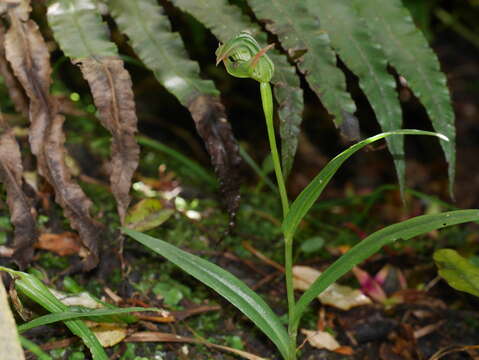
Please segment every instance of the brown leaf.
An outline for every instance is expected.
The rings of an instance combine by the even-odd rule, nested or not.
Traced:
[[[63,116],[57,115],[53,120],[47,131],[44,147],[44,159],[48,176],[48,180],[55,190],[55,201],[60,204],[64,210],[65,215],[70,221],[71,227],[79,232],[83,245],[87,248],[89,252],[88,256],[84,259],[84,270],[87,271],[95,267],[98,263],[98,239],[102,232],[101,230],[102,226],[90,217],[89,210],[92,204],[78,184],[72,180],[68,167],[65,164],[65,153],[64,142],[65,138],[62,127],[64,120]]]
[[[12,131],[7,125],[0,114],[0,180],[5,186],[7,193],[7,201],[9,208],[11,217],[11,221],[15,228],[13,247],[15,251],[13,256],[15,260],[22,269],[26,267],[33,257],[33,246],[37,238],[37,233],[35,225],[34,210],[29,200],[24,193],[22,189],[22,174],[23,170],[20,150]]]
[[[139,148],[134,137],[137,130],[137,120],[131,79],[129,74],[124,68],[122,60],[114,57],[105,57],[100,59],[83,59],[78,61],[84,77],[89,83],[95,104],[99,111],[101,121],[104,127],[108,129],[113,136],[111,152],[112,154],[110,179],[112,191],[117,202],[118,211],[122,225],[130,202],[129,192],[133,174],[137,167],[139,159]]]
[[[322,331],[318,331],[303,329],[301,329],[301,333],[306,336],[309,344],[313,347],[319,349],[326,349],[330,351],[333,351],[341,347],[340,345],[334,337],[330,333]]]
[[[202,95],[197,97],[190,103],[188,107],[194,120],[198,132],[205,144],[215,170],[220,182],[220,186],[232,225],[234,224],[234,219],[239,206],[240,198],[239,189],[240,185],[239,170],[239,166],[241,162],[238,145],[233,135],[231,127],[227,120],[224,108],[218,98],[210,96]]]
[[[119,343],[126,338],[128,331],[126,327],[122,324],[118,324],[114,323],[113,324],[107,323],[101,323],[100,325],[96,326],[91,329],[100,343],[104,347],[111,347]]]
[[[14,10],[9,10],[11,25],[5,37],[5,47],[6,57],[9,62],[15,75],[22,86],[30,101],[29,116],[31,122],[29,138],[33,154],[37,156],[41,153],[46,129],[55,109],[51,108],[52,106],[49,96],[49,92],[51,69],[49,62],[49,54],[48,50],[36,24],[30,20],[22,21],[19,17],[15,16]],[[45,170],[40,167],[41,171]]]
[[[72,228],[79,231],[81,240],[89,252],[83,263],[84,270],[88,271],[98,264],[98,250],[97,237],[101,234],[100,225],[90,217],[89,210],[91,203],[78,184],[71,179],[71,175],[65,163],[64,134],[62,128],[64,117],[58,114],[58,105],[56,101],[49,93],[51,71],[49,53],[44,40],[39,31],[38,27],[33,21],[28,19],[28,11],[24,10],[26,1],[22,1],[21,6],[10,8],[8,12],[11,25],[5,37],[6,57],[10,64],[15,75],[21,84],[30,101],[29,116],[31,124],[29,136],[32,153],[36,156],[39,173],[44,176],[54,189],[56,202],[60,204],[64,210],[65,215],[70,221]]]
[[[79,253],[81,249],[80,242],[77,234],[70,232],[66,232],[59,234],[45,233],[40,235],[38,243],[36,245],[37,248],[54,252],[61,256],[71,255]]]
[[[6,86],[8,90],[9,95],[17,111],[26,117],[28,114],[28,100],[21,86],[18,81],[12,73],[12,71],[5,57],[5,50],[4,46],[5,36],[5,31],[3,25],[4,24],[0,24],[0,73],[4,80]]]
[[[372,303],[370,299],[361,292],[360,290],[351,288],[351,287],[333,283],[320,294],[318,298],[323,304],[332,306],[344,310],[348,310],[354,307],[370,304]],[[293,266],[293,288],[303,291],[308,290],[313,283],[322,273],[313,268],[306,266]]]

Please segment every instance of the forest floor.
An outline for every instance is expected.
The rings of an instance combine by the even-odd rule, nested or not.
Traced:
[[[75,235],[68,232],[61,211],[52,204],[40,219],[44,239],[28,272],[39,277],[52,288],[70,293],[85,291],[96,297],[119,306],[160,307],[170,315],[161,317],[153,313],[136,314],[140,320],[122,330],[127,338],[107,349],[112,359],[133,360],[156,359],[234,359],[238,357],[203,345],[165,342],[164,334],[174,334],[231,347],[272,359],[279,359],[272,344],[239,312],[219,296],[165,260],[129,238],[121,239],[113,198],[101,181],[93,181],[86,176],[82,185],[96,204],[96,214],[108,227],[103,240],[100,266],[92,272],[67,275],[71,266],[79,261],[79,242]],[[471,295],[458,292],[439,279],[432,255],[436,249],[447,247],[459,249],[463,255],[474,256],[479,245],[478,225],[472,224],[465,226],[458,226],[390,246],[360,266],[372,276],[389,264],[387,280],[383,287],[386,298],[346,311],[314,301],[301,324],[301,329],[328,331],[334,336],[341,346],[336,352],[318,349],[305,342],[300,352],[300,359],[440,359],[432,356],[441,350],[452,350],[444,359],[460,359],[477,358],[479,352],[466,346],[476,345],[479,334],[478,300]],[[189,169],[154,150],[145,146],[133,193],[136,199],[159,198],[165,206],[158,210],[158,216],[167,211],[168,219],[149,234],[213,261],[237,276],[262,295],[279,315],[286,313],[286,296],[281,268],[276,265],[282,263],[282,241],[279,226],[280,206],[277,196],[259,181],[242,189],[242,204],[231,234],[225,235],[228,221],[213,186],[209,187],[191,175]],[[333,198],[339,190],[332,187],[329,199],[319,202],[303,224],[296,240],[295,263],[322,270],[340,254],[368,234],[386,225],[416,215],[452,209],[456,207],[419,191],[406,191],[406,205],[403,205],[396,185],[383,186],[370,191],[358,189],[354,183],[348,183],[344,198]],[[61,324],[38,327],[23,334],[49,352],[53,359],[89,359],[88,350]],[[341,284],[359,288],[357,280],[351,273],[340,280]],[[143,342],[146,332],[163,333],[155,341]],[[7,214],[1,217],[4,227],[9,227]],[[156,178],[153,169],[161,169],[162,175]],[[8,258],[2,258],[0,262],[8,265]],[[300,335],[299,345],[306,339]],[[172,194],[177,194],[172,200],[167,200]]]

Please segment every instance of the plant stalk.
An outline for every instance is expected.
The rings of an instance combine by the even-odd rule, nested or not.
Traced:
[[[297,329],[293,326],[294,324],[295,303],[293,281],[293,273],[292,269],[293,265],[293,237],[285,237],[285,274],[287,295],[288,307],[288,332],[290,340],[290,345],[293,359],[296,359],[295,353],[296,351],[296,343]]]
[[[269,82],[261,82],[260,87],[263,109],[265,116],[266,123],[272,158],[282,204],[283,212],[283,218],[286,217],[289,210],[289,203],[286,190],[284,178],[282,172],[276,141],[273,120],[273,101],[271,88]]]
[[[285,218],[289,211],[289,203],[286,190],[285,181],[283,175],[278,151],[276,142],[273,118],[273,102],[271,88],[269,82],[261,82],[260,85],[262,103],[266,121],[267,129],[271,152],[276,177],[283,210],[283,218]],[[293,326],[293,318],[295,310],[295,305],[292,268],[293,266],[293,237],[285,237],[285,273],[288,308],[288,332],[290,339],[290,358],[287,360],[292,360],[296,359],[296,331]]]

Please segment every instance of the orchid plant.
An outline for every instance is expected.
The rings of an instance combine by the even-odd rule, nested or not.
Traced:
[[[254,79],[260,83],[260,91],[276,178],[283,212],[282,231],[284,239],[284,261],[288,310],[288,326],[286,330],[280,319],[260,296],[238,278],[213,263],[178,248],[161,240],[124,227],[123,232],[150,248],[205,284],[225,298],[245,315],[273,342],[284,359],[293,360],[297,358],[297,335],[300,321],[306,309],[316,297],[355,266],[378,251],[385,245],[400,239],[406,240],[418,235],[434,230],[461,223],[479,220],[479,210],[460,210],[431,215],[418,216],[382,229],[365,238],[330,265],[302,296],[296,302],[293,286],[293,246],[295,234],[301,222],[343,162],[366,145],[393,135],[424,135],[435,136],[444,142],[449,139],[441,134],[417,130],[400,130],[382,133],[363,140],[351,146],[331,160],[291,204],[288,198],[276,142],[273,118],[273,103],[270,81],[274,73],[274,65],[266,53],[273,45],[261,48],[256,40],[247,32],[243,32],[224,44],[220,45],[216,52],[217,64],[223,62],[229,74],[236,77]]]

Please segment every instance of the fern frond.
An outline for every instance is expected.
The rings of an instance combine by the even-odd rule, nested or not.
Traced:
[[[451,99],[445,75],[441,72],[439,62],[435,54],[429,46],[424,36],[415,26],[411,16],[400,0],[390,0],[386,1],[378,0],[355,0],[351,3],[354,4],[365,19],[373,36],[381,45],[389,61],[406,80],[412,90],[425,107],[435,131],[445,135],[449,138],[449,142],[440,142],[449,166],[449,181],[451,196],[453,191],[455,172],[455,135],[454,114],[451,103]]]
[[[359,77],[359,84],[374,109],[378,121],[383,131],[396,130],[402,128],[402,113],[396,90],[396,82],[394,78],[387,70],[387,59],[380,46],[371,36],[364,20],[360,16],[349,0],[309,0],[308,9],[320,18],[321,28],[327,31],[333,47],[347,67]],[[405,166],[404,157],[404,142],[402,136],[387,138],[389,150],[393,156],[399,181],[401,193],[404,189]]]
[[[349,128],[355,127],[353,114],[356,110],[355,104],[346,88],[345,74],[336,66],[336,55],[331,47],[328,34],[320,29],[319,19],[309,11],[304,1],[278,0],[273,1],[255,0],[247,0],[256,16],[264,22],[267,29],[277,35],[282,45],[294,60],[305,77],[312,90],[318,95],[326,109],[335,117],[335,124],[342,127],[345,133],[353,138],[358,134],[347,134]]]
[[[286,57],[278,51],[273,49],[267,53],[275,65],[275,73],[272,80],[274,87],[274,94],[279,106],[280,132],[282,143],[281,148],[283,171],[288,174],[292,166],[297,147],[299,133],[302,120],[303,103],[303,92],[300,86],[300,81],[294,67],[290,65]],[[221,42],[225,42],[244,30],[249,31],[263,47],[267,45],[267,36],[261,29],[258,24],[252,22],[247,16],[243,15],[241,11],[237,6],[231,5],[225,0],[206,0],[200,2],[196,0],[169,0],[176,6],[194,17],[208,28]]]
[[[84,77],[88,82],[96,105],[99,111],[99,117],[103,126],[109,130],[113,137],[111,154],[112,160],[110,179],[113,194],[115,197],[122,224],[130,201],[129,192],[133,174],[138,164],[139,156],[139,148],[133,136],[137,130],[137,120],[131,78],[119,56],[116,45],[109,40],[109,28],[104,24],[93,0],[55,0],[50,3],[48,10],[48,20],[55,38],[64,52],[75,64],[79,64]]]
[[[200,77],[200,69],[198,63],[189,59],[180,35],[172,32],[169,20],[163,13],[156,0],[108,0],[109,8],[120,30],[128,36],[132,47],[147,67],[152,70],[158,81],[180,101],[184,106],[188,108],[194,120],[198,132],[204,141],[213,163],[215,171],[220,179],[221,189],[225,196],[225,200],[230,216],[234,217],[239,205],[239,182],[238,165],[241,160],[237,144],[225,115],[224,109],[218,97],[219,92],[211,80],[205,80]]]
[[[198,63],[189,59],[181,38],[179,34],[172,32],[169,20],[162,12],[156,1],[152,0],[108,0],[109,8],[120,30],[128,36],[132,47],[147,67],[152,70],[157,78],[164,87],[178,98],[184,106],[188,106],[189,102],[200,94],[219,95],[219,92],[211,80],[200,79],[200,71]]]
[[[11,222],[15,227],[13,247],[15,249],[14,258],[21,268],[25,268],[32,260],[34,253],[34,246],[38,238],[38,234],[35,222],[35,211],[29,199],[22,189],[23,183],[22,178],[23,170],[21,152],[20,148],[15,138],[13,131],[0,113],[0,181],[5,189],[7,194],[7,202],[10,213]],[[2,286],[0,279],[0,287]]]
[[[48,10],[48,22],[53,31],[54,36],[65,55],[73,59],[79,59],[95,57],[99,57],[118,56],[118,51],[116,45],[110,41],[108,28],[104,24],[93,0],[86,0],[82,1],[74,0],[56,0],[50,2]]]
[[[89,271],[99,263],[98,238],[102,227],[90,217],[91,200],[87,197],[81,188],[72,178],[71,173],[65,161],[65,154],[63,126],[64,118],[59,112],[59,105],[57,99],[50,94],[50,89],[52,69],[50,63],[50,55],[45,41],[36,23],[29,18],[31,9],[29,1],[21,1],[17,5],[8,8],[10,26],[5,36],[5,55],[10,65],[12,70],[29,101],[29,117],[30,121],[29,140],[32,153],[36,156],[38,173],[48,181],[55,193],[55,201],[62,207],[71,227],[79,232],[82,243],[88,250],[88,254],[82,263],[83,270]]]

